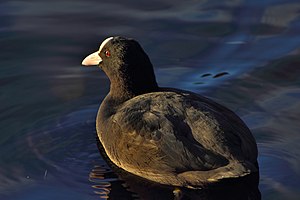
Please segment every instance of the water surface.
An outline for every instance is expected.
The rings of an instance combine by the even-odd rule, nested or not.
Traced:
[[[154,64],[158,83],[162,86],[175,87],[193,91],[207,96],[235,111],[246,123],[252,131],[257,141],[259,150],[260,180],[259,189],[263,199],[300,199],[300,137],[299,133],[300,105],[300,2],[295,0],[253,1],[230,0],[220,1],[191,0],[181,1],[177,0],[149,1],[142,2],[134,0],[126,1],[62,0],[42,1],[32,0],[28,1],[4,0],[0,3],[0,103],[0,199],[99,199],[109,197],[113,199],[136,199],[149,197],[158,198],[160,193],[166,194],[165,198],[172,198],[165,187],[154,187],[156,192],[147,192],[148,185],[135,189],[130,180],[124,181],[104,160],[99,153],[95,134],[95,118],[99,105],[109,89],[109,81],[98,68],[84,68],[80,66],[81,60],[88,54],[98,48],[102,40],[111,35],[121,35],[135,38],[141,43]],[[202,198],[213,199],[207,194],[196,194]]]

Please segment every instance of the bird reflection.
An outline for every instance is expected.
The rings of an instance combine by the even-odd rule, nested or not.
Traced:
[[[126,200],[132,199],[155,200],[169,200],[220,200],[218,199],[227,200],[261,200],[261,195],[258,188],[259,180],[259,173],[248,175],[248,176],[236,179],[229,179],[213,185],[210,185],[202,189],[197,190],[171,186],[167,186],[152,182],[129,173],[117,167],[111,163],[103,152],[103,150],[100,145],[99,149],[102,155],[107,161],[110,166],[104,165],[103,166],[99,165],[94,166],[90,173],[90,180],[93,184],[94,192],[99,195],[100,199],[113,199],[120,200],[118,199]]]
[[[104,167],[106,166],[100,166],[96,165],[92,170],[89,175],[89,181],[93,183],[92,187],[95,189],[94,192],[95,193],[99,195],[101,199],[107,199],[109,196],[111,184],[108,179],[107,181],[104,176],[108,171],[109,170]]]

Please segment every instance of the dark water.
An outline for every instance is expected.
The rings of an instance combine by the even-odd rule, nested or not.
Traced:
[[[259,189],[263,199],[299,199],[300,195],[300,26],[300,2],[296,0],[251,1],[231,0],[220,1],[190,0],[138,1],[54,0],[50,1],[36,0],[1,0],[0,5],[0,168],[0,199],[10,200],[95,199],[135,199],[144,198],[163,199],[172,198],[172,194],[167,188],[154,186],[152,191],[147,184],[131,185],[137,182],[118,174],[108,166],[99,153],[95,133],[95,118],[99,104],[108,91],[109,83],[103,72],[96,68],[84,68],[80,66],[81,60],[89,53],[97,49],[102,40],[109,36],[116,35],[130,36],[137,39],[148,53],[155,67],[158,83],[162,86],[175,87],[201,93],[234,110],[249,126],[257,140],[259,151],[260,178]],[[214,199],[215,192],[201,192],[195,195],[203,199]],[[235,199],[239,189],[235,188],[230,195]]]

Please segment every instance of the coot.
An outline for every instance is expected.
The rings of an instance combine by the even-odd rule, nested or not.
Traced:
[[[110,91],[101,104],[96,121],[97,134],[110,160],[119,167],[129,172],[158,183],[193,188],[198,188],[208,184],[217,182],[223,179],[243,177],[251,173],[258,172],[257,155],[257,146],[255,140],[250,131],[241,119],[230,110],[203,96],[187,91],[176,89],[158,87],[152,65],[147,55],[136,40],[117,36],[105,39],[100,46],[99,50],[86,57],[81,64],[88,66],[97,65],[105,72],[110,81]]]

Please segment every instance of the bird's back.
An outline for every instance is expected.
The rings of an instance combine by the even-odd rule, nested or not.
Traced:
[[[226,178],[243,176],[251,172],[256,170],[255,165],[257,157],[257,149],[255,141],[249,130],[241,120],[233,112],[214,102],[208,99],[190,92],[182,91],[171,89],[161,89],[161,91],[140,95],[133,98],[119,105],[113,106],[114,100],[109,96],[104,100],[100,108],[97,120],[97,129],[99,137],[110,159],[118,166],[130,172],[155,181],[167,184],[180,185],[195,185]]]

